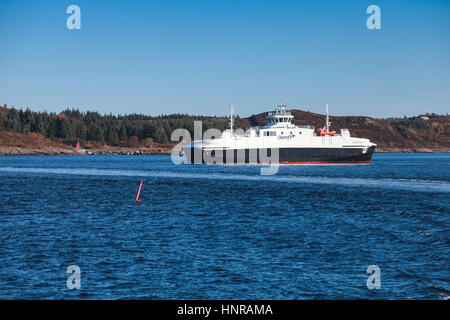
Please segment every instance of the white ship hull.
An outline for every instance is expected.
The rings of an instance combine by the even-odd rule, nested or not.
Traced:
[[[367,139],[351,137],[348,129],[342,129],[340,133],[328,131],[329,122],[327,116],[326,129],[320,130],[318,136],[312,126],[298,126],[291,124],[293,116],[282,107],[281,111],[270,113],[267,118],[273,121],[262,128],[251,128],[245,132],[233,132],[233,130],[225,130],[220,137],[214,139],[195,141],[183,148],[188,163],[227,164],[234,163],[251,164],[278,163],[283,164],[294,163],[370,163],[376,145]]]

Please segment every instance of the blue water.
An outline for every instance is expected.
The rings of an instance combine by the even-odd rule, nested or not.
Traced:
[[[447,299],[450,295],[450,154],[375,154],[371,165],[311,165],[281,166],[277,175],[261,176],[259,166],[233,166],[173,165],[168,156],[0,157],[0,298],[5,299],[348,299],[358,298],[379,299]],[[68,265],[78,265],[81,270],[81,290],[69,290],[66,285]],[[378,265],[381,271],[381,289],[369,290],[366,285],[368,265]],[[144,180],[141,194],[142,204],[134,201],[140,179]]]

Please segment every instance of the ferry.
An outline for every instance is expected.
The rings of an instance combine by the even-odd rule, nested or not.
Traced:
[[[233,115],[234,107],[230,106],[231,113],[230,120],[230,128],[222,132],[221,136],[213,139],[193,141],[183,147],[183,152],[186,157],[186,163],[209,164],[315,164],[340,163],[361,164],[370,164],[376,145],[368,139],[352,137],[348,129],[340,129],[341,132],[331,131],[328,113],[328,105],[326,105],[326,113],[325,126],[316,131],[314,126],[299,126],[292,123],[294,117],[285,105],[279,105],[275,110],[267,113],[268,124],[262,127],[252,127],[245,131],[233,130]]]

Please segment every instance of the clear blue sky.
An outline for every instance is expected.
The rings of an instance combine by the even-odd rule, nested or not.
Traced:
[[[219,115],[228,114],[228,104],[235,104],[237,113],[242,116],[265,111],[282,100],[293,107],[322,113],[327,102],[335,115],[366,115],[378,117],[413,115],[426,112],[445,113],[450,111],[450,0],[409,1],[311,1],[236,1],[228,0],[193,1],[101,1],[95,0],[75,1],[1,0],[0,5],[0,34],[2,48],[0,54],[0,103],[36,110],[60,111],[67,107],[117,114],[137,112],[154,115],[172,113]],[[81,30],[67,30],[66,25],[66,7],[74,3],[81,7]],[[380,5],[382,30],[368,30],[366,26],[366,8],[372,4]]]

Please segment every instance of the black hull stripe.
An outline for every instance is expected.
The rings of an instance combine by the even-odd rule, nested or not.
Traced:
[[[279,157],[276,162],[280,164],[336,163],[370,163],[375,147],[375,145],[367,149],[366,153],[363,153],[363,149],[359,148],[278,148]],[[201,159],[196,159],[195,163],[205,163],[204,159],[215,156],[216,161],[212,163],[223,164],[247,164],[251,163],[260,164],[269,163],[271,154],[274,149],[263,150],[262,154],[268,156],[261,160],[259,149],[243,149],[239,150],[233,149],[225,150],[221,149],[215,150],[203,150],[197,149],[197,156]],[[184,150],[188,163],[194,163],[194,149],[188,148]],[[252,155],[252,160],[257,160],[252,162],[249,155]]]

